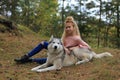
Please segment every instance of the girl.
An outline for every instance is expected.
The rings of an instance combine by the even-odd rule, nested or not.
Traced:
[[[65,21],[65,26],[64,31],[62,36],[62,40],[65,48],[65,50],[69,55],[70,51],[71,50],[75,47],[86,48],[91,49],[89,45],[81,39],[80,33],[77,25],[72,16],[68,16]]]
[[[63,33],[62,38],[61,38],[66,52],[69,56],[70,52],[74,47],[85,48],[91,49],[89,45],[81,39],[80,33],[77,25],[72,16],[68,16],[66,19],[64,24],[65,24],[64,32]],[[15,62],[20,63],[32,62],[36,62],[42,64],[46,62],[46,58],[31,58],[31,57],[39,52],[43,49],[47,49],[48,43],[49,42],[44,41],[40,43],[40,44],[27,54],[23,56],[20,58],[14,59]]]

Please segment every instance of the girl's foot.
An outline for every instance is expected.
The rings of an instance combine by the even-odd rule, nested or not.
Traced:
[[[21,58],[17,58],[13,60],[18,63],[23,63],[32,62],[32,59],[30,58],[26,55],[22,56]]]

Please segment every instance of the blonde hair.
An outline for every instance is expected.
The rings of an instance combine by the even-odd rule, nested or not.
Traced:
[[[73,23],[74,31],[75,35],[76,35],[80,36],[80,32],[77,24],[72,16],[68,16],[65,21],[64,24],[66,24],[68,22],[72,22]],[[61,40],[63,41],[66,36],[65,28],[64,27],[64,32],[63,32]]]

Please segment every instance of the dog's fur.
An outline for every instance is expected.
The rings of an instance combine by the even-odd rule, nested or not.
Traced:
[[[66,54],[64,50],[64,48],[60,39],[56,38],[52,38],[54,37],[52,36],[49,42],[48,49],[48,53],[47,53],[48,55],[46,63],[45,63],[41,65],[31,69],[33,71],[39,72],[43,72],[53,70],[59,70],[64,66],[68,66],[76,64],[76,65],[84,63],[89,61],[93,58],[101,58],[107,56],[111,56],[112,58],[112,56],[109,52],[105,52],[100,54],[97,54],[94,52],[84,48],[81,48],[77,47],[72,50],[70,55]],[[50,66],[51,65],[53,66]]]

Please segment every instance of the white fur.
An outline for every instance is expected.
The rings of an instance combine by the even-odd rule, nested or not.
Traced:
[[[46,63],[45,63],[41,65],[31,69],[32,71],[39,72],[43,72],[53,70],[58,70],[62,68],[64,66],[70,66],[75,64],[76,65],[81,64],[87,62],[88,62],[93,58],[101,58],[106,56],[110,56],[112,57],[111,53],[107,52],[101,53],[102,54],[97,54],[94,52],[87,49],[77,47],[73,49],[73,53],[72,51],[70,55],[69,55],[65,53],[63,46],[60,41],[60,39],[54,38],[53,39],[53,35],[50,39],[50,44],[48,46],[48,51],[47,55],[48,55]],[[54,66],[47,67],[52,64]]]

